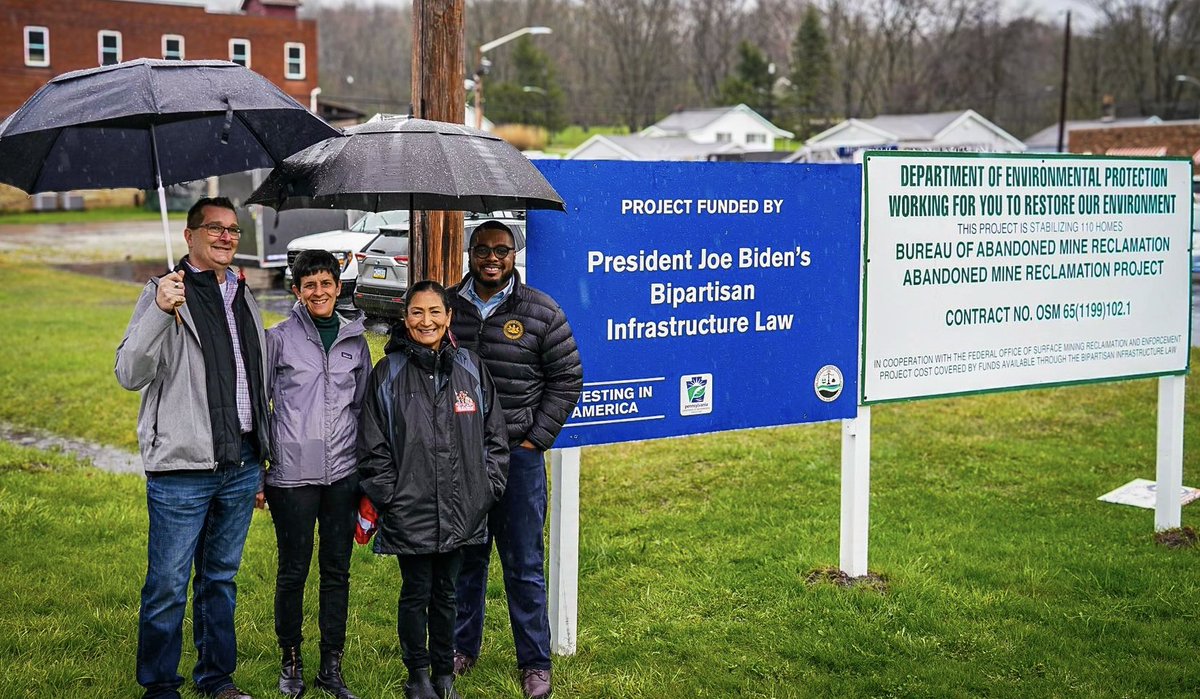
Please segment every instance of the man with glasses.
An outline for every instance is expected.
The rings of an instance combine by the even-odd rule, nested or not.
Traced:
[[[193,635],[198,657],[192,675],[197,690],[204,696],[229,699],[249,697],[232,682],[237,656],[234,619],[237,574],[269,446],[265,392],[265,339],[259,310],[243,276],[230,269],[242,233],[231,201],[221,198],[200,198],[188,213],[184,234],[189,252],[171,272],[146,284],[116,355],[116,376],[123,388],[142,392],[137,431],[145,471],[149,520],[147,573],[141,594],[136,674],[145,696],[178,698],[183,679],[178,674],[189,576],[194,566],[193,603]]]
[[[458,614],[456,634],[455,672],[460,675],[470,670],[480,654],[491,541],[495,542],[501,564],[518,664],[525,696],[538,699],[551,695],[550,637],[544,567],[544,530],[547,508],[547,489],[544,453],[552,445],[576,403],[582,387],[582,367],[573,334],[562,309],[549,295],[522,283],[515,269],[515,236],[501,221],[485,221],[473,230],[469,245],[469,276],[449,291],[453,310],[451,330],[461,343],[478,354],[492,375],[507,425],[511,453],[506,491],[489,516],[490,543],[466,547],[457,590]]]

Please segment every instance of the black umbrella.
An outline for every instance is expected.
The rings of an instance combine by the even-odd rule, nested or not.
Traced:
[[[531,162],[511,145],[493,134],[457,124],[413,118],[388,118],[348,128],[343,135],[320,142],[286,159],[246,201],[281,209],[304,208],[336,208],[378,211],[399,209],[420,210],[458,210],[485,212],[506,209],[565,209],[561,198]]]
[[[261,75],[230,61],[137,60],[67,73],[54,78],[0,125],[0,180],[30,193],[100,188],[129,187],[158,190],[169,264],[173,266],[163,186],[223,174],[273,166],[295,152],[338,133]]]

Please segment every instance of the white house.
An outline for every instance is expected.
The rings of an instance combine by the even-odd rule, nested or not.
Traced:
[[[793,162],[845,162],[851,160],[856,151],[873,148],[890,149],[983,152],[1023,152],[1026,148],[1024,143],[974,111],[969,109],[964,111],[923,114],[883,115],[867,119],[848,119],[808,139],[803,147],[789,160]]]
[[[474,108],[470,105],[466,105],[462,124],[475,129],[476,123],[476,116]],[[383,119],[392,119],[405,117],[410,115],[395,113],[378,113],[367,121],[374,122]],[[490,132],[494,130],[494,123],[485,117],[482,119],[482,130]]]
[[[640,135],[598,135],[591,137],[564,156],[564,159],[645,161],[707,161],[719,154],[744,153],[742,146],[732,143],[697,143],[685,137],[675,136],[648,137]]]
[[[680,111],[672,114],[657,123],[642,130],[639,135],[647,138],[682,137],[697,143],[712,144],[734,144],[748,151],[774,151],[776,138],[793,138],[793,133],[776,126],[752,109],[743,104],[734,106]]]
[[[1069,152],[1070,132],[1074,130],[1105,128],[1116,126],[1132,126],[1161,124],[1162,120],[1156,116],[1131,118],[1084,120],[1069,120],[1065,122],[1064,141],[1064,150]],[[1057,122],[1028,137],[1024,142],[1028,151],[1035,152],[1057,152],[1057,146],[1059,125]]]

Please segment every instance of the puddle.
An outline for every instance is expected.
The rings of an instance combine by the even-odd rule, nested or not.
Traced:
[[[99,469],[115,473],[135,474],[144,476],[140,455],[128,452],[120,449],[81,440],[59,437],[43,431],[20,427],[0,422],[0,439],[20,446],[50,451],[58,451],[69,454],[90,462]]]

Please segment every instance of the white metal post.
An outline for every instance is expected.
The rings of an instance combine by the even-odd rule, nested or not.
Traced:
[[[1164,376],[1159,379],[1156,481],[1155,531],[1179,527],[1181,523],[1181,492],[1183,484],[1183,443],[1185,384],[1185,376]]]
[[[576,631],[578,600],[579,506],[580,447],[550,450],[551,472],[550,555],[549,608],[552,652],[558,655],[573,655],[576,650]]]
[[[840,569],[852,578],[867,575],[870,475],[870,406],[858,406],[856,419],[842,420],[842,461],[840,533]]]

